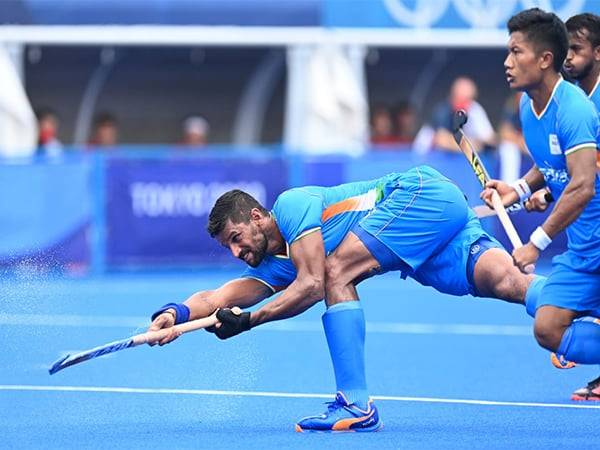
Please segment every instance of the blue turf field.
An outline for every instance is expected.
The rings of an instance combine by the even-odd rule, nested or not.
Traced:
[[[585,405],[569,401],[571,391],[597,375],[597,367],[580,367],[570,371],[559,371],[550,366],[548,354],[537,346],[531,334],[531,321],[520,307],[486,299],[448,297],[391,274],[367,281],[359,288],[368,321],[367,360],[369,384],[386,426],[382,432],[373,434],[294,434],[294,420],[323,409],[322,403],[334,392],[333,374],[320,322],[321,305],[297,318],[262,327],[223,343],[204,331],[193,333],[164,348],[135,348],[83,363],[49,377],[46,369],[61,353],[87,349],[144,330],[150,313],[165,302],[181,300],[197,290],[210,288],[234,275],[230,272],[200,271],[196,273],[140,274],[69,280],[27,276],[0,279],[0,448],[97,448],[124,449],[189,448],[289,449],[356,448],[366,449],[399,448],[598,448],[591,433],[600,421],[600,405]]]

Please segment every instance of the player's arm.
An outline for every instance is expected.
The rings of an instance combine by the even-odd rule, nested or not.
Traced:
[[[500,180],[491,180],[486,183],[486,187],[482,192],[480,196],[490,208],[492,206],[491,198],[492,194],[492,190],[496,190],[500,196],[504,206],[509,206],[521,201],[525,201],[532,193],[537,191],[545,186],[545,181],[543,176],[535,164],[527,173],[524,177],[511,184],[506,183]]]
[[[571,178],[553,210],[544,223],[533,232],[527,244],[513,252],[514,263],[521,268],[536,261],[540,254],[551,242],[552,238],[567,228],[572,222],[576,220],[595,194],[595,181],[596,171],[595,167],[596,151],[595,147],[585,147],[566,156],[568,171]]]
[[[526,174],[523,178],[529,186],[532,192],[536,191],[543,188],[546,184],[543,175],[535,164],[533,166]]]
[[[270,287],[256,279],[252,278],[239,278],[228,282],[215,290],[197,292],[191,296],[184,302],[190,310],[190,315],[189,320],[205,317],[213,313],[217,308],[229,308],[237,306],[243,309],[254,305],[273,294],[274,292]]]
[[[279,297],[253,312],[250,317],[250,325],[254,326],[271,321],[284,319],[295,316],[303,312],[324,298],[325,253],[323,240],[320,228],[292,242],[290,248],[291,258],[296,268],[297,274],[295,279]]]
[[[253,306],[274,293],[273,289],[256,279],[250,278],[240,278],[228,282],[217,289],[197,292],[180,304],[173,303],[164,306],[154,314],[152,323],[148,331],[156,331],[163,328],[169,328],[176,324],[209,316],[217,309],[238,306],[242,308]],[[162,345],[170,342],[179,336],[169,335],[158,343]]]
[[[595,166],[596,156],[596,149],[592,146],[581,149],[566,156],[567,167],[570,175],[570,180],[555,206],[553,211],[542,225],[543,230],[551,239],[564,230],[573,222],[578,218],[581,213],[595,194],[595,184],[596,170]]]

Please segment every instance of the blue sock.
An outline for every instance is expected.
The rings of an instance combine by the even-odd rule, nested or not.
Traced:
[[[544,286],[546,281],[546,277],[541,276],[537,275],[531,282],[527,290],[525,298],[525,305],[527,314],[534,318],[535,318],[535,315],[539,298],[541,291]]]
[[[563,335],[560,345],[557,351],[558,354],[563,356],[569,361],[582,364],[600,364],[600,325],[594,321],[588,320],[576,320],[567,329]]]
[[[337,390],[343,392],[350,404],[355,404],[362,409],[366,409],[368,401],[364,356],[365,330],[365,323],[364,314],[359,301],[350,301],[336,304],[330,307],[322,317],[323,324],[334,369]]]

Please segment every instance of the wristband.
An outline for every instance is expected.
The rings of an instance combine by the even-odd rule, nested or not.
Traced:
[[[186,322],[189,320],[190,312],[189,307],[182,303],[169,303],[163,306],[152,315],[151,320],[154,321],[156,317],[163,313],[169,309],[173,309],[176,311],[175,318],[175,324],[178,324]]]
[[[541,226],[538,226],[530,236],[530,242],[537,248],[541,251],[545,250],[552,241],[552,240],[547,234]]]
[[[526,201],[531,195],[531,190],[527,182],[522,178],[521,178],[510,184],[510,185],[517,193],[519,197],[519,201],[522,202]]]

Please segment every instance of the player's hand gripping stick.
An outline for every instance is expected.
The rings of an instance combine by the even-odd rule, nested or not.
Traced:
[[[464,133],[463,128],[468,119],[467,113],[463,110],[457,110],[454,116],[453,123],[454,138],[461,151],[469,162],[482,187],[485,188],[486,184],[490,179],[490,176],[478,155],[473,145]],[[491,198],[492,205],[514,249],[522,247],[523,245],[518,234],[511,221],[498,193],[493,190]],[[536,267],[530,265],[525,268],[525,273],[532,273]]]

